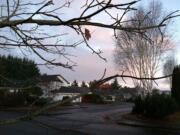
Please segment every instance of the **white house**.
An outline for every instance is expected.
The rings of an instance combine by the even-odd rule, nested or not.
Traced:
[[[76,87],[62,87],[59,89],[55,90],[51,91],[51,92],[53,96],[54,101],[64,100],[63,99],[64,97],[68,97],[70,98],[76,96],[80,95],[78,94],[86,93],[90,93],[90,90],[88,88]],[[79,103],[82,102],[82,97],[80,97],[76,99],[71,102],[77,103],[78,101]]]
[[[59,75],[42,75],[39,79],[39,84],[38,82],[39,87],[43,90],[44,94],[44,96],[51,96],[52,92],[51,94],[51,91],[59,89],[63,86],[69,86],[70,84],[63,76]]]

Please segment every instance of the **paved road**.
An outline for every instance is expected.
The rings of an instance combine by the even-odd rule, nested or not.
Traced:
[[[131,111],[132,106],[133,105],[124,103],[125,104],[107,105],[84,105],[73,107],[71,107],[54,112],[48,115],[42,115],[31,121],[19,123],[14,125],[2,126],[0,128],[0,135],[25,135],[23,134],[30,135],[40,135],[38,134],[47,135],[82,135],[121,135],[119,134],[126,135],[176,135],[180,134],[180,132],[176,131],[171,131],[164,129],[158,129],[144,128],[134,127],[119,125],[116,124],[105,120],[106,116],[110,115],[114,113],[126,113]],[[20,115],[18,114],[6,114],[6,117],[14,115]],[[2,112],[0,117],[2,117],[4,113]]]

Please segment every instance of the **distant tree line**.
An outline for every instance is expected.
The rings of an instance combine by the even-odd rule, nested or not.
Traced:
[[[107,83],[103,84],[98,87],[100,89],[116,89],[117,90],[121,88],[121,85],[119,85],[117,78],[115,78],[112,83]],[[88,83],[87,83],[84,81],[83,80],[80,86],[77,81],[78,80],[74,80],[71,85],[73,87],[81,87],[93,89],[95,84],[96,84],[96,80],[92,81],[91,81]]]

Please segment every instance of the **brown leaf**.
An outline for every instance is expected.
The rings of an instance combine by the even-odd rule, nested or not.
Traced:
[[[85,27],[85,36],[88,41],[91,37],[91,35],[89,29],[86,29]]]

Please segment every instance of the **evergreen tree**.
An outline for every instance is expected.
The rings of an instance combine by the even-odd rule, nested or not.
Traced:
[[[21,58],[10,56],[0,56],[0,87],[4,87],[5,90],[1,90],[6,94],[0,94],[0,105],[11,106],[11,105],[14,106],[31,104],[40,97],[43,93],[42,89],[40,88],[36,85],[38,82],[37,80],[40,75],[39,69],[38,68],[36,64],[31,60],[25,58]],[[9,89],[15,90],[14,93],[8,91],[11,90]],[[18,88],[25,88],[23,89],[16,89]]]
[[[75,79],[72,84],[71,85],[71,86],[76,87],[78,87],[78,83]]]
[[[118,83],[117,78],[115,78],[113,82],[111,84],[112,89],[116,89],[116,90],[120,88],[120,87]]]
[[[81,87],[86,87],[84,88],[88,87],[84,81],[82,81]]]
[[[180,106],[180,66],[176,66],[173,71],[172,81],[172,85],[171,92],[172,97],[174,97]]]
[[[92,81],[89,82],[89,87],[90,89],[94,89],[95,87],[96,80]]]
[[[21,58],[10,56],[0,56],[0,73],[1,77],[0,78],[0,86],[13,86],[15,85],[20,87],[31,84],[34,84],[38,81],[34,81],[40,74],[39,70],[34,61],[26,59],[27,58]]]

